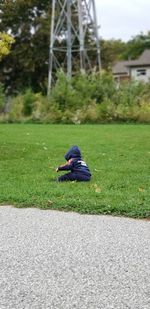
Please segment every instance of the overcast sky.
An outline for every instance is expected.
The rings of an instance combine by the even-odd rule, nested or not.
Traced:
[[[98,23],[101,27],[99,31],[100,36],[105,39],[112,39],[110,38],[118,39],[122,39],[123,41],[127,41],[133,37],[141,32],[145,34],[150,30],[150,0],[95,0],[96,7],[97,11],[97,15]]]

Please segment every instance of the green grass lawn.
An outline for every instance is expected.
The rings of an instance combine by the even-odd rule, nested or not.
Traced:
[[[119,215],[142,218],[150,217],[150,126],[146,125],[85,125],[81,126],[71,125],[49,125],[15,124],[0,124],[0,205],[11,204],[21,207],[38,207],[44,209],[55,209],[69,211],[76,211],[81,213],[100,214],[108,214]],[[55,171],[55,167],[65,162],[64,155],[71,145],[78,145],[83,153],[83,157],[90,167],[93,176],[91,182],[87,183],[60,183],[54,182],[58,175]]]

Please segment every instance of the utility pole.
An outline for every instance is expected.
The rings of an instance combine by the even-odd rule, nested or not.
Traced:
[[[85,73],[89,73],[94,70],[99,71],[101,70],[100,47],[100,43],[98,31],[98,26],[97,22],[95,0],[52,0],[51,30],[50,33],[49,58],[48,86],[48,96],[54,81],[55,83],[57,70],[62,69],[67,75],[70,79],[74,74],[78,72]]]

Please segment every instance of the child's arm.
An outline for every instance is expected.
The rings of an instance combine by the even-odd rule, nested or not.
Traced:
[[[64,165],[62,165],[56,168],[56,172],[66,170],[71,170],[72,168],[72,160],[70,160]]]

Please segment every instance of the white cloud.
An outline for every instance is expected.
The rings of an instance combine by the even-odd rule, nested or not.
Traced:
[[[127,0],[123,1],[115,0],[95,0],[97,10],[97,14],[98,22],[101,27],[99,34],[105,39],[115,38],[115,39],[119,38],[123,40],[128,40],[132,37],[142,32],[147,33],[145,32],[150,31],[150,19],[149,15],[150,9],[150,0]]]

